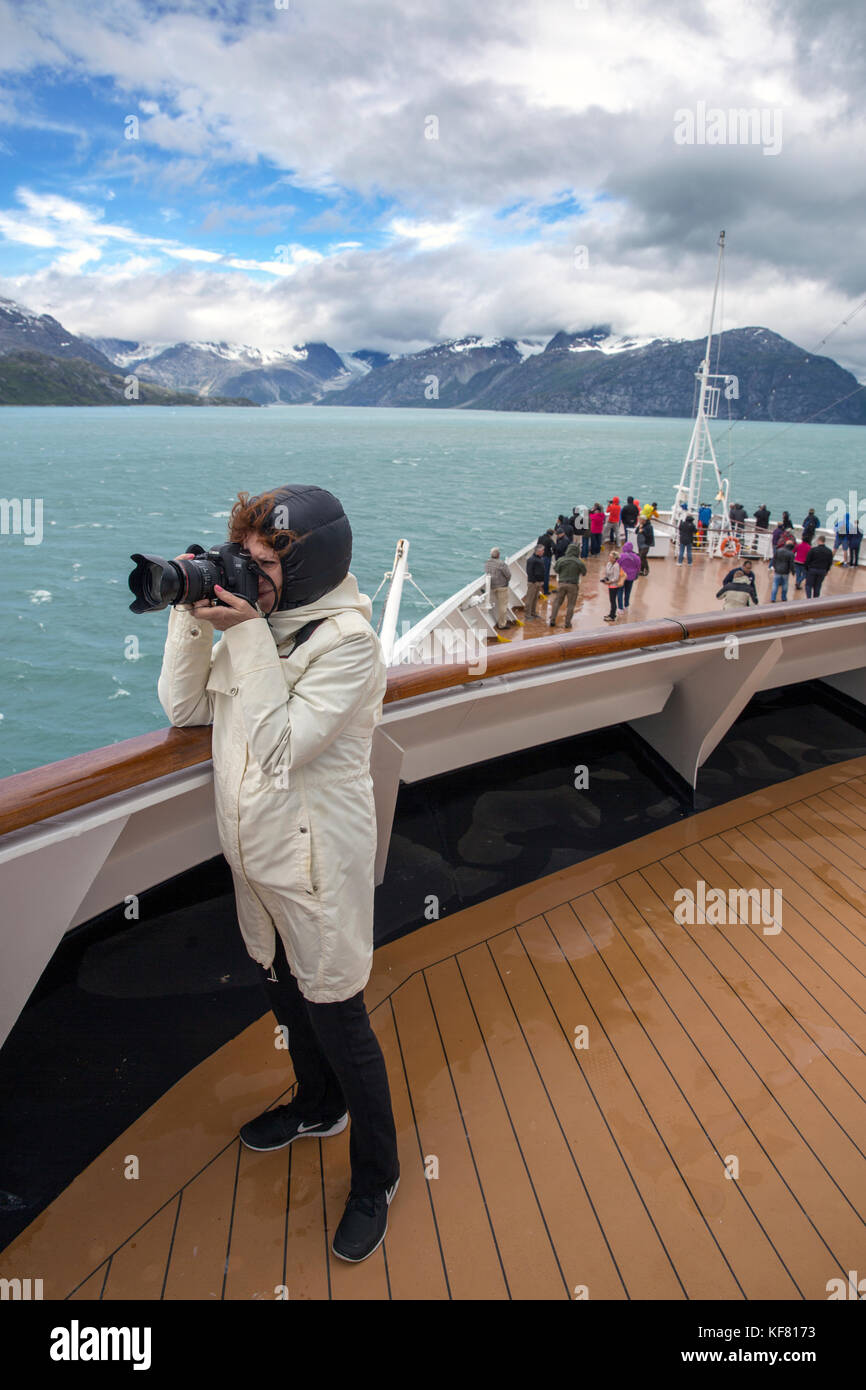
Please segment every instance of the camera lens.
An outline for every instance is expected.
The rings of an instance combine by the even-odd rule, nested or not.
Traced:
[[[179,596],[187,584],[177,563],[154,556],[135,554],[130,557],[136,563],[136,567],[129,577],[129,588],[135,596],[135,602],[130,605],[131,611],[138,613],[159,610],[179,601]]]

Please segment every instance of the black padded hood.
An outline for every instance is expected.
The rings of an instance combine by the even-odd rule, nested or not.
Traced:
[[[267,524],[273,525],[276,509],[282,507],[287,511],[277,517],[280,524],[275,529],[292,531],[300,537],[282,556],[283,583],[279,603],[273,611],[286,611],[306,605],[320,598],[341,583],[349,572],[352,552],[352,534],[349,522],[338,499],[329,492],[315,485],[286,485],[273,490],[275,502]]]

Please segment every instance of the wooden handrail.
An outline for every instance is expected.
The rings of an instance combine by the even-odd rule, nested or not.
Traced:
[[[706,637],[800,624],[806,621],[866,615],[866,597],[865,593],[835,598],[809,600],[808,605],[762,605],[735,613],[684,614],[674,618],[632,624],[623,631],[599,629],[501,646],[487,652],[486,667],[483,673],[472,674],[478,663],[464,662],[432,667],[424,664],[391,668],[385,704],[433,691],[562,662],[639,650]]]
[[[479,673],[476,663],[390,667],[385,703],[522,671],[583,659],[651,649],[706,637],[783,627],[841,617],[866,616],[866,593],[811,601],[807,604],[765,605],[734,614],[730,612],[688,615],[632,625],[622,632],[600,629],[498,647],[487,652],[486,669]],[[211,756],[211,726],[195,726],[186,728],[167,727],[24,772],[0,779],[0,836],[180,770],[208,762]]]
[[[181,728],[170,726],[27,771],[0,779],[0,836],[9,832],[175,772],[209,761],[211,757],[211,729],[210,725]]]

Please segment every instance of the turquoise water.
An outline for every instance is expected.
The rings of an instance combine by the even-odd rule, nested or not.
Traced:
[[[435,604],[480,573],[492,544],[510,554],[578,502],[590,503],[630,493],[668,508],[691,433],[688,420],[453,411],[298,406],[263,409],[116,408],[6,408],[0,412],[0,498],[43,499],[42,544],[26,545],[22,534],[0,534],[0,776],[20,771],[161,727],[166,721],[155,694],[168,614],[132,615],[127,580],[133,550],[173,556],[195,541],[207,545],[224,540],[227,515],[238,490],[258,491],[285,482],[312,482],[332,490],[343,502],[356,538],[352,568],[363,591],[372,596],[391,562],[398,537],[410,540],[410,572]],[[733,429],[732,500],[742,500],[750,514],[765,500],[777,518],[786,506],[798,522],[812,505],[823,519],[829,500],[862,485],[865,433],[855,427],[745,423]],[[405,587],[401,618],[416,622],[427,606],[410,584]],[[728,468],[727,424],[715,431],[721,468]],[[126,659],[131,634],[139,637],[139,659]],[[378,621],[384,589],[373,614]]]

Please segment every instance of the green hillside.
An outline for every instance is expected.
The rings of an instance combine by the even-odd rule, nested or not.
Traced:
[[[81,406],[114,405],[135,407],[145,405],[174,406],[255,406],[255,402],[243,397],[200,396],[190,393],[173,391],[148,383],[140,378],[138,382],[138,400],[125,397],[126,381],[123,372],[113,373],[80,358],[60,358],[30,350],[23,350],[0,357],[0,405],[44,405]]]

